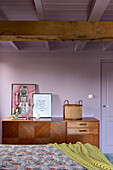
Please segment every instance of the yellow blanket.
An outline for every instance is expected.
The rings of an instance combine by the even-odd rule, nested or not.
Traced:
[[[90,143],[83,144],[80,142],[75,143],[77,144],[70,144],[72,143],[66,144],[67,143],[58,144],[56,143],[52,144],[48,144],[51,145],[57,148],[63,152],[69,157],[84,167],[90,170],[113,170],[113,165],[108,161],[103,154],[98,148],[94,146],[89,144]]]

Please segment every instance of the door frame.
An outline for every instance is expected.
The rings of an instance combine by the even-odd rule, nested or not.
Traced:
[[[107,59],[103,60],[100,60],[100,150],[102,150],[102,64],[105,63],[113,63],[113,59]]]

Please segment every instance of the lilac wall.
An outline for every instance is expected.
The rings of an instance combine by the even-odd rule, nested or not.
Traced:
[[[90,52],[74,53],[54,53],[50,52],[46,53],[29,53],[23,52],[17,53],[11,52],[9,53],[0,53],[0,111],[1,120],[2,119],[9,117],[11,113],[11,83],[35,83],[38,85],[40,93],[52,93],[53,95],[52,112],[52,116],[63,116],[63,103],[65,99],[69,99],[70,103],[74,103],[81,99],[82,99],[84,103],[83,108],[83,116],[94,116],[100,120],[100,59],[112,59],[112,53]],[[94,94],[94,99],[88,99],[88,94]]]

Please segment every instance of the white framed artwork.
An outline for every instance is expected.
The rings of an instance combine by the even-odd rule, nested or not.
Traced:
[[[51,117],[52,103],[52,94],[50,93],[36,93],[34,94],[33,95],[33,117],[40,118],[38,117],[45,118],[43,117],[47,118],[45,117]]]

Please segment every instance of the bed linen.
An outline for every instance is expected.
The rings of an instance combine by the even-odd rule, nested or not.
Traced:
[[[20,169],[23,170],[57,170],[85,170],[87,169],[83,167],[77,163],[67,156],[62,152],[58,149],[50,145],[2,145],[4,144],[0,145],[0,170],[4,169],[13,170],[17,169],[20,170]],[[107,159],[113,164],[113,155],[112,153],[110,154],[104,154]]]
[[[60,144],[54,143],[49,144],[57,148],[63,152],[73,160],[83,166],[89,170],[113,170],[113,166],[111,162],[107,159],[101,151],[100,149],[95,146],[88,143],[84,144],[83,144],[80,142],[76,142],[76,144],[69,143],[69,144],[64,143]]]
[[[85,168],[80,165],[67,156],[61,151],[53,146],[49,145],[0,145],[0,169],[3,170],[1,169],[16,170],[14,169],[23,170],[32,170],[30,169],[37,170],[77,170],[85,170]]]

